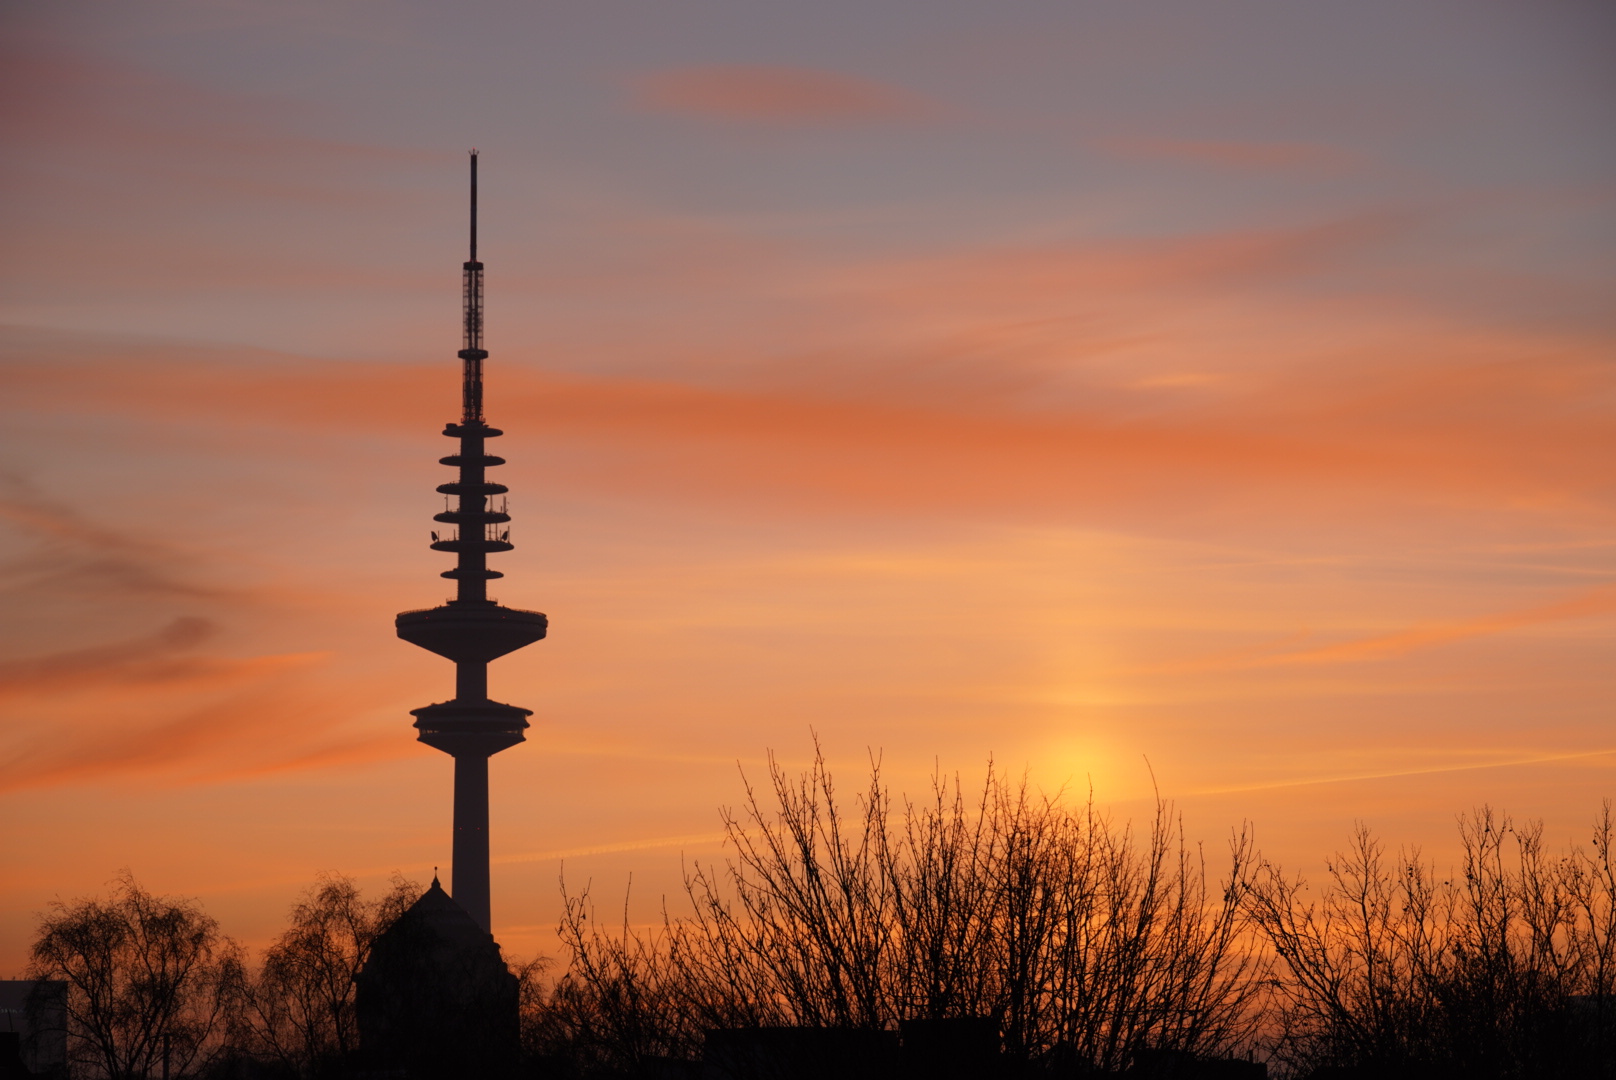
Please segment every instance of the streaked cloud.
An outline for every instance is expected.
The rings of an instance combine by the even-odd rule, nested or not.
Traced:
[[[149,636],[128,641],[9,661],[0,661],[0,695],[19,692],[34,692],[69,686],[79,688],[90,682],[168,682],[196,677],[201,664],[178,656],[216,635],[219,627],[209,619],[183,615]]]
[[[502,855],[492,861],[502,865],[517,863],[548,862],[595,855],[691,846],[713,847],[722,843],[727,837],[722,831],[682,835],[625,840],[542,852],[527,852]]]
[[[1400,656],[1418,650],[1535,625],[1616,613],[1616,584],[1583,591],[1570,597],[1520,610],[1462,620],[1415,627],[1399,632],[1275,656],[1265,662],[1274,664],[1324,664],[1377,660]]]
[[[740,498],[806,498],[859,506],[1023,514],[1037,507],[1056,518],[1207,496],[1294,514],[1336,499],[1342,510],[1409,493],[1458,505],[1502,498],[1522,506],[1564,504],[1598,512],[1616,466],[1616,432],[1580,407],[1589,397],[1610,393],[1612,373],[1591,351],[1565,344],[1557,357],[1530,340],[1518,346],[1534,360],[1462,359],[1464,342],[1426,344],[1432,355],[1417,366],[1365,365],[1352,372],[1282,372],[1243,377],[1244,393],[1214,395],[1131,416],[1114,388],[1090,405],[1081,386],[1038,408],[1027,391],[1055,373],[966,364],[938,371],[893,369],[852,394],[834,369],[778,388],[705,386],[668,380],[567,375],[524,368],[499,371],[500,414],[559,436],[613,449],[609,456],[568,456],[573,483]],[[286,356],[264,365],[223,354],[127,359],[71,356],[65,349],[48,369],[17,362],[5,372],[12,393],[41,413],[68,410],[152,418],[196,416],[251,425],[398,434],[429,429],[441,418],[442,374],[426,366],[314,361]],[[12,512],[42,528],[56,520],[18,502]]]
[[[1585,761],[1616,757],[1616,747],[1565,753],[1544,753],[1522,756],[1518,754],[1505,755],[1503,760],[1468,761],[1418,767],[1283,780],[1243,786],[1207,788],[1194,794],[1221,794],[1309,787],[1324,785],[1359,783],[1365,781],[1419,777]]]
[[[923,119],[939,114],[940,106],[924,97],[887,84],[837,72],[795,67],[755,65],[714,65],[664,70],[641,76],[634,84],[636,102],[649,110],[723,121],[785,126],[855,124]]]
[[[1248,648],[1225,655],[1142,669],[1139,673],[1158,674],[1250,670],[1274,667],[1321,665],[1380,661],[1400,657],[1425,649],[1544,624],[1616,614],[1616,585],[1602,585],[1531,607],[1470,618],[1426,623],[1393,632],[1311,647],[1295,648],[1313,635],[1302,631],[1280,642]]]
[[[231,763],[226,775],[240,774],[242,752],[255,746],[266,767],[286,756],[286,730],[309,732],[341,714],[310,695],[288,695],[285,678],[329,658],[320,654],[289,654],[231,659],[216,658],[171,672],[158,683],[147,682],[138,695],[126,684],[112,694],[83,684],[64,691],[43,715],[78,712],[74,722],[45,723],[36,703],[31,722],[13,723],[0,755],[0,791],[83,783],[92,780],[153,774],[217,774],[221,758]],[[277,731],[278,738],[264,739],[266,725]]]
[[[59,151],[65,148],[137,159],[170,175],[210,180],[226,158],[238,165],[285,166],[289,159],[305,161],[311,158],[348,165],[357,161],[395,166],[445,163],[457,156],[424,148],[314,138],[299,129],[295,112],[273,97],[226,90],[217,85],[186,79],[109,55],[65,47],[59,41],[0,39],[0,128],[15,144]],[[330,189],[282,190],[292,198],[331,197]],[[239,173],[219,180],[246,184],[253,178]]]
[[[1126,158],[1163,161],[1245,172],[1332,175],[1360,166],[1358,155],[1331,146],[1298,142],[1264,142],[1225,140],[1115,138],[1099,141],[1096,145],[1105,152]]]
[[[194,565],[183,550],[99,524],[69,505],[46,496],[25,478],[14,473],[0,473],[0,521],[31,541],[28,549],[0,562],[0,592],[69,590],[111,596],[199,600],[224,599],[230,592],[199,580],[192,570]]]

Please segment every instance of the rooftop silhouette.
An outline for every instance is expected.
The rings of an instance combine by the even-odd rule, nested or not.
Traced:
[[[402,1070],[409,1077],[496,1077],[514,1066],[518,1047],[518,980],[507,968],[498,945],[443,888],[435,876],[430,888],[373,943],[364,966],[356,978],[356,1018],[359,1026],[364,1071]]]

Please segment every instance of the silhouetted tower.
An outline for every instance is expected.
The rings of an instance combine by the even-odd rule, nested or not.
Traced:
[[[447,539],[432,533],[432,549],[458,553],[457,566],[441,575],[458,583],[456,598],[439,607],[402,613],[395,618],[398,636],[456,663],[456,692],[453,700],[413,710],[420,741],[452,755],[455,763],[451,897],[486,931],[491,929],[488,821],[488,757],[522,741],[530,710],[489,700],[487,686],[487,663],[545,637],[548,619],[541,613],[505,608],[487,597],[487,580],[504,576],[487,568],[487,554],[511,550],[505,499],[496,511],[492,497],[505,495],[507,487],[486,481],[486,470],[505,461],[485,452],[485,441],[503,433],[485,423],[483,412],[483,265],[477,258],[477,153],[471,152],[470,259],[464,263],[464,346],[457,355],[463,360],[461,421],[446,425],[443,435],[459,440],[459,453],[440,459],[442,464],[458,468],[458,479],[436,489],[456,501],[435,519],[454,528]]]

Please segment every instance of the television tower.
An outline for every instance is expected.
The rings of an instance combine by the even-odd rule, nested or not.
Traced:
[[[457,566],[440,576],[457,581],[457,596],[441,606],[398,614],[395,623],[398,637],[453,661],[457,667],[454,699],[412,710],[420,741],[451,755],[455,762],[451,896],[486,932],[491,929],[488,785],[488,757],[523,741],[531,710],[488,699],[487,663],[546,636],[546,615],[504,607],[487,597],[487,580],[504,576],[486,567],[489,553],[511,551],[505,486],[487,481],[485,471],[506,461],[485,452],[485,442],[504,433],[486,424],[483,412],[483,265],[477,258],[477,151],[470,155],[470,258],[464,264],[464,333],[462,350],[462,410],[460,422],[446,424],[443,435],[460,440],[458,453],[440,459],[441,463],[458,469],[458,479],[436,489],[456,503],[434,519],[453,527],[446,539],[432,532],[432,550],[458,553]],[[497,510],[492,497],[502,496]]]

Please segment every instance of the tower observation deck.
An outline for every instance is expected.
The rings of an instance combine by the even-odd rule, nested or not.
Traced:
[[[491,928],[488,787],[488,757],[523,741],[531,710],[493,701],[488,697],[487,666],[492,660],[544,638],[548,621],[542,613],[507,608],[488,598],[486,582],[504,575],[487,567],[489,554],[511,550],[505,485],[487,481],[487,469],[504,464],[503,458],[486,453],[486,441],[504,434],[484,421],[483,405],[483,264],[477,258],[477,152],[470,159],[470,258],[463,264],[464,328],[462,350],[462,410],[459,422],[446,424],[442,434],[459,441],[458,452],[440,459],[441,464],[458,469],[457,479],[436,488],[454,503],[434,519],[451,527],[446,539],[433,532],[431,549],[457,554],[457,565],[440,576],[457,582],[456,597],[441,606],[398,614],[395,621],[398,637],[453,661],[457,668],[454,699],[412,710],[420,741],[451,755],[455,762],[451,896],[486,931]]]

